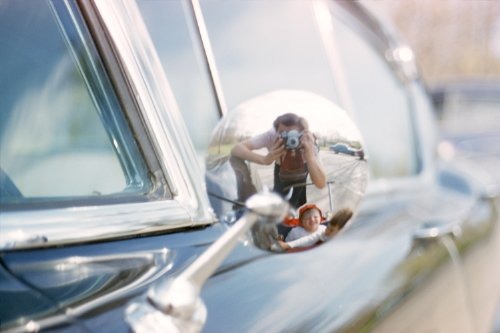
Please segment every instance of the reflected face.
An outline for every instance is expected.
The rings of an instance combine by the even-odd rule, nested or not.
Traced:
[[[277,133],[280,135],[281,133],[291,131],[289,130],[294,130],[301,131],[302,129],[297,125],[288,126],[281,124],[279,124],[277,129]]]
[[[321,222],[321,216],[320,212],[316,209],[310,209],[303,214],[301,220],[301,224],[304,229],[309,232],[315,232],[318,228],[318,227]]]

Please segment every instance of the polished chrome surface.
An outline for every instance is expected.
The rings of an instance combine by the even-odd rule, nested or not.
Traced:
[[[356,126],[345,111],[324,97],[306,91],[290,90],[279,90],[258,96],[241,104],[224,117],[214,131],[207,159],[207,186],[214,210],[220,216],[226,216],[234,210],[241,209],[243,202],[251,195],[266,188],[273,188],[274,174],[274,162],[270,165],[261,165],[231,156],[231,150],[237,143],[265,132],[270,129],[275,118],[285,113],[291,112],[306,119],[309,125],[309,130],[314,134],[318,151],[317,156],[326,176],[326,186],[322,188],[313,185],[309,176],[305,183],[293,183],[291,187],[306,186],[307,202],[317,204],[322,210],[324,215],[329,216],[343,208],[355,211],[365,191],[368,175],[367,158],[364,154],[362,137]],[[341,142],[347,149],[341,152],[335,151],[334,145]],[[265,156],[265,151],[257,151]]]
[[[248,199],[247,205],[249,205],[249,212],[246,214],[215,242],[191,265],[181,274],[185,279],[190,281],[200,288],[219,265],[222,260],[229,254],[240,239],[250,228],[256,224],[276,224],[284,218],[289,209],[288,203],[281,198],[275,193],[264,191],[253,196]]]
[[[364,194],[367,180],[367,159],[341,154],[336,154],[329,148],[332,144],[345,141],[359,145],[362,149],[364,144],[361,134],[346,112],[328,100],[316,94],[304,91],[282,90],[267,93],[245,102],[229,112],[222,120],[216,128],[209,148],[209,155],[207,159],[207,172],[210,180],[223,187],[221,190],[225,197],[231,199],[238,199],[236,180],[233,169],[229,164],[231,148],[238,142],[264,132],[272,128],[272,123],[277,116],[287,112],[292,112],[305,118],[309,123],[309,127],[316,137],[319,148],[318,155],[324,167],[330,188],[320,189],[310,185],[307,189],[308,195],[308,201],[315,202],[324,210],[346,206],[354,209]],[[263,166],[248,162],[251,184],[257,190],[273,187],[272,166]],[[333,197],[331,203],[328,197],[330,193]]]
[[[124,204],[103,206],[77,207],[62,209],[42,210],[15,212],[1,212],[2,230],[0,234],[0,248],[9,249],[29,248],[86,241],[102,240],[126,235],[152,232],[170,228],[187,227],[196,224],[187,210],[178,202],[173,200],[162,202],[151,202]],[[27,234],[41,241],[33,242],[30,237],[26,238]]]
[[[166,332],[179,333],[193,333],[201,331],[206,320],[207,312],[203,303],[199,299],[195,301],[195,310],[192,316],[188,318],[178,318],[166,315],[158,310],[150,303],[144,300],[132,303],[127,307],[125,315],[127,322],[135,333],[162,333]]]
[[[154,327],[154,332],[166,331],[183,332],[197,332],[201,330],[206,319],[206,310],[199,296],[201,290],[206,281],[215,271],[250,228],[256,224],[275,225],[281,221],[289,211],[289,204],[278,195],[269,191],[265,191],[248,198],[247,205],[249,210],[226,232],[177,277],[163,280],[149,288],[146,300],[133,301],[126,309],[127,321],[135,332],[146,332]]]
[[[217,103],[218,103],[221,115],[227,114],[227,106],[219,76],[214,59],[213,51],[210,42],[200,5],[199,0],[190,0],[192,11],[194,17],[201,41],[205,55],[208,68],[212,80],[211,81],[214,90],[217,97]]]
[[[444,237],[458,235],[461,231],[460,224],[447,221],[430,221],[422,224],[414,233],[413,238],[416,240],[426,240],[443,238]]]
[[[130,0],[108,2],[97,0],[95,4],[120,56],[125,73],[134,86],[133,88],[148,130],[150,131],[154,146],[162,165],[164,173],[170,182],[174,184],[178,191],[175,200],[185,207],[189,214],[196,219],[209,219],[208,201],[203,191],[203,184],[202,173],[196,158],[195,152],[167,79],[163,74],[162,66],[136,3]]]

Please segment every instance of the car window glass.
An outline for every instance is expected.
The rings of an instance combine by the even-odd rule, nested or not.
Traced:
[[[201,4],[227,104],[229,110],[233,109],[241,102],[270,91],[284,89],[295,89],[313,92],[338,103],[336,89],[322,42],[316,25],[312,2],[284,1],[208,1]]]
[[[94,46],[74,4],[70,2],[21,0],[3,3],[0,7],[0,99],[1,107],[0,138],[2,203],[66,200],[77,197],[92,197],[114,195],[142,194],[148,192],[151,187],[146,168]]]
[[[371,173],[374,178],[397,177],[407,176],[418,172],[418,163],[414,138],[414,131],[412,127],[411,104],[404,85],[393,70],[384,56],[385,47],[377,48],[377,41],[368,34],[364,35],[356,28],[352,28],[337,17],[334,16],[333,27],[334,38],[338,43],[338,48],[350,93],[356,119],[365,139]]]
[[[139,0],[138,4],[151,37],[159,56],[169,82],[200,160],[205,157],[211,133],[219,118],[219,113],[211,87],[206,65],[203,56],[200,42],[193,30],[186,1],[178,0],[158,0],[154,1],[148,0]]]

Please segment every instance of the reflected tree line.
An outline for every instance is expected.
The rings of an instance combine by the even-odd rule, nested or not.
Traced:
[[[455,0],[446,1],[420,0],[390,1],[386,0],[378,2],[392,19],[414,51],[424,79],[431,85],[441,82],[466,77],[491,77],[500,78],[500,1],[477,0],[473,1]]]

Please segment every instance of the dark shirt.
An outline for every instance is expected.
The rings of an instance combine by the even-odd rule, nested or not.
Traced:
[[[293,187],[292,197],[288,201],[294,208],[298,208],[307,202],[306,193],[306,188],[305,184],[307,179],[307,172],[302,179],[291,182],[285,182],[280,179],[280,165],[275,162],[274,173],[274,187],[273,191],[277,192],[285,197]],[[293,185],[297,184],[297,186]]]

